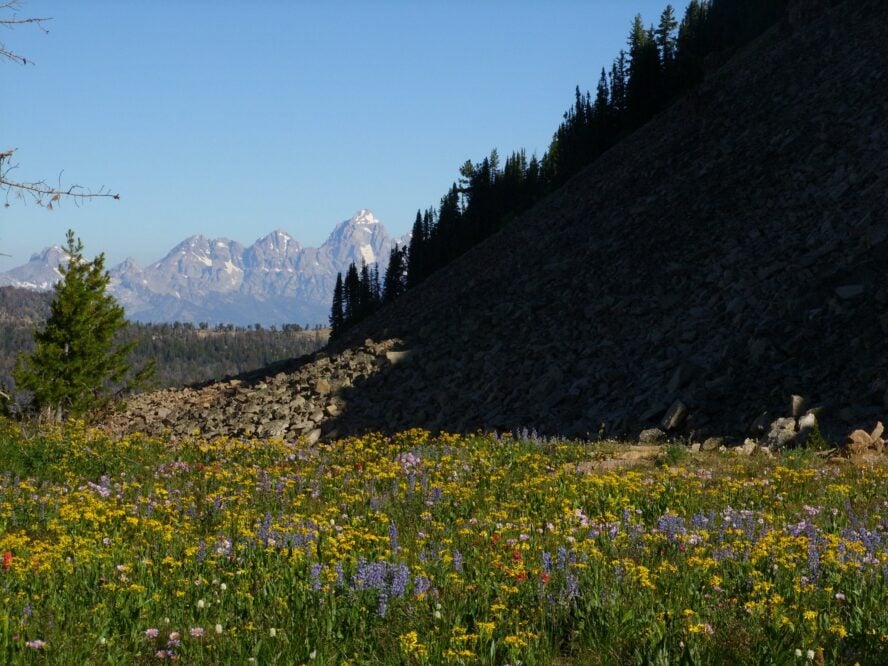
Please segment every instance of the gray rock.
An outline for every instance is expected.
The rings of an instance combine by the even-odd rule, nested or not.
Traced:
[[[865,290],[864,284],[852,284],[850,285],[844,285],[836,288],[835,292],[838,297],[844,300],[855,298],[863,294]]]
[[[769,424],[769,415],[767,411],[765,411],[758,416],[751,424],[749,428],[749,432],[757,436],[761,436],[765,431]]]
[[[703,441],[701,448],[702,451],[710,451],[717,450],[722,447],[725,443],[725,439],[722,437],[710,437]]]
[[[794,441],[800,445],[805,445],[814,432],[818,425],[816,416],[813,412],[809,412],[801,417],[798,421],[798,431]]]
[[[395,365],[411,361],[415,355],[415,350],[405,350],[401,351],[386,351],[386,358],[391,365]]]
[[[315,381],[314,388],[315,392],[321,395],[325,395],[329,394],[332,390],[332,384],[326,379],[322,378]]]
[[[766,439],[768,445],[773,448],[778,450],[784,448],[793,442],[797,433],[797,424],[794,418],[789,417],[785,418],[778,418],[772,422]]]
[[[679,427],[687,416],[687,406],[680,400],[676,400],[667,411],[666,414],[661,422],[662,427],[667,431],[673,430]]]
[[[662,430],[658,428],[651,428],[640,431],[638,438],[639,444],[658,444],[664,442],[666,439],[666,433]]]
[[[749,456],[753,454],[758,447],[758,445],[755,440],[750,439],[746,439],[743,444],[732,450],[735,455],[745,456]]]
[[[312,445],[316,443],[320,439],[323,431],[319,428],[315,428],[307,433],[304,437],[307,444]]]
[[[804,412],[806,404],[805,400],[802,396],[793,394],[791,397],[791,413],[794,418],[799,418]]]
[[[273,420],[268,422],[264,426],[264,434],[270,437],[278,438],[283,437],[290,425],[288,421],[282,420]]]

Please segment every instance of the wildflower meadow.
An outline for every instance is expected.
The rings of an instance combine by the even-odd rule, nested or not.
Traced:
[[[583,465],[619,445],[540,440],[534,437],[432,435],[416,429],[391,437],[372,435],[324,443],[195,438],[179,442],[135,436],[114,438],[75,423],[23,435],[18,424],[0,420],[0,663],[35,663],[380,664],[481,664],[888,663],[888,466],[825,462],[804,450],[770,458],[711,453],[633,469],[596,472]]]

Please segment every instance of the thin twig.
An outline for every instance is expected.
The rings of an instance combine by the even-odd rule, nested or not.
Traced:
[[[44,181],[27,182],[10,179],[7,174],[18,166],[13,165],[3,169],[3,163],[9,161],[17,149],[10,149],[0,153],[0,190],[5,190],[7,194],[7,200],[4,205],[9,206],[9,195],[13,193],[21,199],[27,193],[37,205],[44,206],[51,210],[54,204],[60,201],[64,197],[79,201],[95,198],[110,198],[120,200],[120,194],[106,191],[104,187],[97,191],[88,190],[78,185],[62,186],[60,173],[58,186],[54,187],[49,185]]]

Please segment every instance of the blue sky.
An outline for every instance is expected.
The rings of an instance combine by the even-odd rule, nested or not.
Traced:
[[[131,255],[144,265],[159,258],[177,242],[192,234],[231,238],[246,244],[280,227],[306,245],[320,245],[336,223],[367,207],[396,235],[408,231],[417,209],[437,204],[466,159],[479,160],[495,147],[503,154],[522,147],[539,155],[545,150],[577,86],[593,90],[600,71],[624,45],[633,15],[641,13],[646,23],[655,23],[666,2],[641,0],[423,2],[164,0],[27,0],[19,16],[50,16],[49,35],[27,26],[0,32],[0,42],[35,61],[33,67],[0,61],[0,80],[4,94],[0,119],[0,149],[18,148],[16,177],[21,180],[56,179],[97,188],[103,185],[121,195],[121,201],[96,200],[78,207],[69,201],[53,212],[15,201],[0,210],[0,253],[0,272],[25,262],[33,251],[62,241],[69,226],[83,239],[89,256],[104,250],[110,266]],[[674,5],[680,18],[685,4]]]

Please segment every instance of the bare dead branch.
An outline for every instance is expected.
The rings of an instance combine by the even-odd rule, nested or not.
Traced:
[[[29,198],[38,205],[51,210],[64,199],[73,200],[75,204],[94,198],[111,198],[119,201],[119,194],[108,191],[103,187],[96,191],[84,188],[78,185],[63,186],[60,173],[57,186],[52,186],[43,180],[35,181],[21,181],[12,179],[9,173],[18,166],[10,163],[16,148],[0,152],[0,191],[5,193],[4,207],[10,207],[10,197],[24,200]],[[49,32],[45,25],[51,18],[28,17],[22,18],[17,15],[21,5],[20,0],[0,0],[0,27],[12,28],[23,25],[33,25],[45,33]],[[0,60],[5,58],[24,65],[35,64],[31,60],[8,48],[0,41]]]
[[[36,24],[44,33],[48,33],[50,31],[42,24],[53,19],[50,17],[39,18],[35,17],[21,19],[17,18],[5,19],[0,18],[0,25],[7,26],[27,24]],[[0,10],[4,9],[4,7],[0,6]]]
[[[30,24],[35,26],[47,35],[49,31],[44,24],[52,19],[48,17],[39,18],[35,17],[19,18],[16,13],[20,8],[20,4],[19,0],[8,0],[4,2],[0,2],[0,12],[12,12],[12,17],[0,18],[0,26],[6,27],[10,29],[17,26]],[[2,42],[0,42],[0,58],[6,58],[24,65],[30,64],[34,64],[33,61],[10,49]]]
[[[120,195],[102,188],[97,191],[90,190],[78,185],[63,186],[60,174],[57,186],[52,186],[42,180],[31,182],[18,181],[10,178],[9,174],[17,165],[6,166],[17,149],[11,149],[0,153],[0,191],[4,191],[6,196],[4,207],[10,207],[9,201],[10,197],[21,199],[30,198],[33,202],[50,210],[60,203],[63,198],[73,200],[77,205],[88,199],[99,198],[110,198],[120,200]]]

